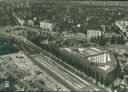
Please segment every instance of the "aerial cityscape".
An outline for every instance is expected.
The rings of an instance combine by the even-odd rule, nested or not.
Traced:
[[[78,91],[82,92],[128,92],[128,1],[101,1],[93,0],[95,1],[73,0],[0,0],[0,92],[30,91],[53,92],[53,91],[62,92]]]

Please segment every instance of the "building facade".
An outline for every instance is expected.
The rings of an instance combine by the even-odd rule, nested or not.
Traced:
[[[28,20],[27,26],[28,25],[29,26],[33,26],[34,25],[34,21],[32,20]]]
[[[88,60],[99,63],[106,63],[106,61],[110,61],[110,59],[109,54],[104,53],[102,54],[101,54],[93,56],[88,57]]]
[[[46,29],[50,31],[52,31],[53,27],[53,23],[51,23],[47,21],[40,21],[40,26],[42,29]]]
[[[88,38],[100,36],[102,35],[102,32],[99,30],[88,30],[87,32],[87,36]]]
[[[18,22],[21,23],[19,24],[23,26],[25,23],[25,21],[21,19],[18,19]]]

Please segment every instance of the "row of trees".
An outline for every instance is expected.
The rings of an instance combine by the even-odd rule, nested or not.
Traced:
[[[92,42],[98,44],[102,46],[104,46],[108,43],[113,44],[122,44],[120,45],[125,44],[125,41],[123,36],[114,36],[114,35],[111,37],[106,37],[102,35],[101,36],[93,37],[91,37],[90,42]]]

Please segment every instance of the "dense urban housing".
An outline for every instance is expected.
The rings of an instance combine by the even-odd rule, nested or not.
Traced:
[[[6,92],[21,91],[39,91],[43,92],[47,91],[51,92],[55,91],[59,92],[64,91],[68,92],[72,91],[103,92],[128,92],[128,35],[128,1],[97,1],[93,0],[89,1],[79,0],[1,0],[0,3],[0,92],[8,91]]]

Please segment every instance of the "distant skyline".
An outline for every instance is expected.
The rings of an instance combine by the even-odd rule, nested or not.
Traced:
[[[92,5],[96,6],[94,5],[99,6],[108,6],[106,7],[111,6],[128,7],[128,1],[126,0],[121,0],[123,1],[119,0],[114,1],[116,0],[0,0],[1,1],[5,1],[9,3],[12,3],[13,5],[13,2],[16,4],[20,3],[19,4],[22,2],[23,3],[24,1],[27,5],[27,1],[29,1],[31,3],[38,3],[43,2],[41,3],[48,2],[52,2],[50,3],[54,2],[59,4],[63,3],[61,4],[66,3],[71,3],[72,4],[85,5],[83,4],[88,5]]]

